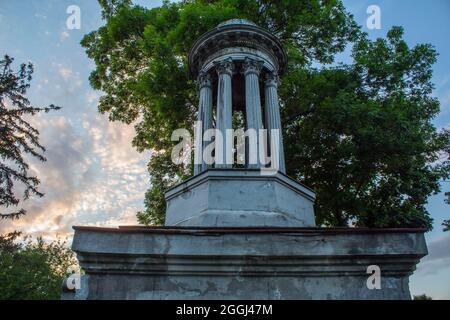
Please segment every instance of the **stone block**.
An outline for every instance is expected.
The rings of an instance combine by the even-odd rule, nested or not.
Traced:
[[[240,227],[263,227],[267,226],[278,227],[304,227],[315,226],[314,209],[313,209],[315,194],[312,190],[297,182],[285,175],[280,173],[273,175],[261,175],[261,170],[210,169],[179,184],[171,189],[166,194],[167,210],[165,226]]]

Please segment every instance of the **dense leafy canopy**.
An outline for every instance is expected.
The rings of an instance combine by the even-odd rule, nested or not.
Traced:
[[[44,195],[36,189],[39,183],[38,178],[28,175],[28,170],[29,166],[24,157],[26,153],[42,161],[46,161],[42,153],[46,150],[39,142],[39,132],[27,121],[26,116],[31,116],[43,111],[46,112],[60,108],[53,105],[41,108],[32,106],[26,96],[26,92],[30,85],[34,66],[30,63],[26,64],[21,64],[18,71],[13,71],[11,67],[14,59],[6,55],[0,61],[0,175],[0,206],[7,208],[11,206],[18,206],[20,201],[17,197],[17,193],[14,190],[14,183],[19,182],[24,188],[23,198],[28,199],[32,194],[41,197]],[[0,212],[0,218],[17,218],[27,212],[23,209],[19,209],[4,213]]]
[[[448,178],[448,162],[436,163],[442,151],[448,153],[449,137],[448,132],[437,133],[430,120],[439,112],[439,102],[430,96],[432,90],[430,65],[435,61],[436,54],[430,45],[419,45],[410,49],[402,39],[402,28],[393,28],[385,38],[372,42],[363,37],[356,41],[353,51],[354,64],[321,70],[291,70],[285,80],[289,85],[282,87],[282,95],[284,99],[288,162],[289,171],[314,188],[318,194],[316,214],[320,222],[341,226],[352,220],[358,225],[375,227],[398,226],[431,226],[431,221],[424,206],[430,193],[439,190],[439,178]]]
[[[439,156],[450,148],[448,131],[438,132],[430,123],[439,111],[439,102],[432,97],[431,68],[437,55],[432,46],[420,44],[410,48],[402,38],[403,30],[398,27],[391,29],[385,39],[368,40],[339,0],[280,1],[254,0],[183,1],[175,3],[164,2],[161,7],[150,9],[132,5],[130,1],[100,0],[106,25],[86,35],[82,41],[88,55],[97,65],[90,78],[93,87],[106,93],[100,99],[99,110],[109,114],[111,121],[121,121],[128,124],[135,123],[136,133],[133,143],[140,151],[149,149],[153,151],[149,166],[151,186],[146,195],[146,211],[138,213],[141,223],[162,223],[165,214],[164,192],[168,187],[191,173],[189,168],[174,165],[170,159],[172,131],[178,128],[191,128],[195,118],[197,94],[195,84],[188,71],[187,54],[194,41],[203,33],[229,18],[246,18],[267,29],[279,37],[288,52],[289,60],[288,72],[282,79],[280,91],[288,173],[317,191],[316,214],[318,224],[344,226],[350,223],[370,227],[431,227],[431,219],[425,208],[427,196],[439,190],[439,180],[449,176],[448,162],[438,161]],[[349,45],[353,47],[352,64],[333,64],[336,55]]]
[[[19,243],[20,232],[15,232],[0,236],[0,299],[60,299],[62,282],[66,275],[67,270],[71,267],[76,266],[75,254],[70,250],[65,242],[59,239],[49,243],[45,243],[40,237],[35,242],[28,238]]]

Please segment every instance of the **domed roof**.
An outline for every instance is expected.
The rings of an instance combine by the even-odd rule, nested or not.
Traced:
[[[189,53],[189,68],[195,78],[204,64],[217,54],[220,50],[227,49],[229,52],[235,50],[242,56],[242,48],[249,48],[253,50],[264,52],[273,58],[272,61],[278,65],[278,71],[279,75],[285,72],[287,65],[287,55],[279,39],[274,35],[250,21],[245,19],[231,19],[223,22],[213,29],[199,37],[192,47]]]
[[[217,26],[217,27],[221,27],[231,25],[246,25],[257,26],[256,24],[248,20],[244,19],[230,19],[223,22],[218,25]]]

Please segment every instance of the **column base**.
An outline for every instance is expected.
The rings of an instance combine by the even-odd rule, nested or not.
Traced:
[[[210,169],[179,184],[166,192],[167,212],[165,226],[238,227],[306,227],[315,226],[314,208],[313,210],[315,194],[312,190],[283,174],[279,173],[272,175],[263,175],[263,171],[256,169]]]

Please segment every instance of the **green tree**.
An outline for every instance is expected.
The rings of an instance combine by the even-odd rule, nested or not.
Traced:
[[[432,297],[427,296],[426,294],[421,294],[423,295],[417,295],[413,296],[413,300],[432,300]]]
[[[55,110],[60,108],[53,105],[41,108],[32,106],[26,95],[26,91],[30,86],[30,82],[32,78],[33,66],[31,63],[25,64],[21,64],[18,71],[11,70],[12,64],[14,59],[6,55],[0,61],[0,178],[0,206],[5,208],[18,206],[20,201],[14,191],[14,183],[19,182],[24,188],[23,199],[27,200],[32,194],[42,198],[43,195],[37,188],[39,181],[37,177],[31,176],[28,173],[29,166],[24,157],[27,154],[32,156],[42,161],[46,160],[42,154],[46,150],[39,142],[39,132],[26,120],[26,116],[31,116],[43,111],[47,112],[51,110]],[[10,218],[15,219],[27,212],[23,209],[19,209],[8,212],[0,212],[0,219]]]
[[[438,161],[441,154],[449,151],[449,130],[437,131],[430,122],[439,112],[439,101],[430,96],[433,86],[430,80],[432,75],[431,66],[436,61],[436,53],[432,46],[423,44],[410,48],[402,39],[403,29],[396,26],[387,33],[387,38],[369,41],[363,33],[353,46],[352,64],[318,70],[292,69],[285,78],[288,85],[281,87],[281,96],[284,101],[284,123],[286,127],[287,163],[288,171],[317,191],[316,214],[319,223],[335,226],[345,226],[352,220],[357,226],[376,227],[420,227],[431,228],[432,221],[425,207],[429,195],[440,190],[439,179],[447,179],[449,174],[448,161]]]
[[[173,144],[169,139],[174,128],[192,128],[196,113],[197,95],[194,79],[189,76],[187,62],[188,51],[199,36],[223,21],[232,18],[243,18],[251,20],[278,36],[288,52],[289,66],[280,88],[280,97],[288,174],[310,186],[317,192],[316,213],[318,225],[345,226],[352,222],[359,226],[374,227],[431,227],[431,219],[424,206],[429,195],[439,190],[439,180],[449,176],[448,163],[437,163],[438,155],[449,150],[449,131],[437,132],[430,121],[439,111],[439,102],[432,97],[431,68],[437,54],[432,46],[423,44],[410,48],[402,39],[402,28],[392,28],[385,39],[368,40],[339,0],[285,1],[276,4],[266,0],[193,0],[174,3],[165,1],[161,7],[150,9],[132,5],[129,1],[101,1],[105,25],[85,36],[82,41],[88,56],[96,62],[96,68],[90,75],[91,86],[106,93],[100,100],[98,111],[109,114],[109,120],[135,124],[136,134],[133,143],[139,151],[153,150],[148,168],[151,176],[150,187],[146,194],[146,211],[138,213],[139,222],[158,224],[163,222],[165,210],[164,190],[191,173],[191,168],[175,165],[169,160]],[[352,64],[333,64],[336,55],[349,45],[353,46]],[[313,67],[314,63],[322,64],[320,68]]]
[[[59,299],[61,295],[61,286],[64,278],[69,267],[75,266],[77,262],[74,254],[68,247],[65,241],[58,239],[50,243],[46,243],[39,237],[35,242],[26,237],[21,243],[17,241],[21,233],[19,232],[12,233],[0,236],[0,299]]]

